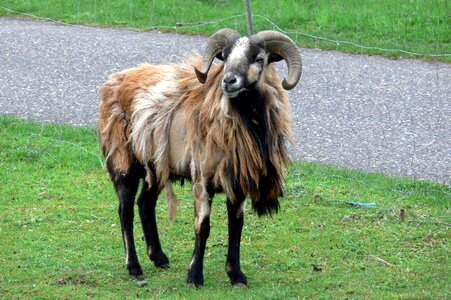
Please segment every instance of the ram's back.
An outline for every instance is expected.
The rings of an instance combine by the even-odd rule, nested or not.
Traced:
[[[168,106],[173,98],[168,96],[164,89],[168,89],[167,84],[168,80],[174,80],[174,72],[168,72],[168,70],[172,70],[171,66],[165,66],[141,65],[141,66],[112,74],[109,78],[102,86],[100,90],[100,94],[102,98],[100,105],[99,126],[101,147],[106,159],[109,168],[112,168],[117,173],[127,172],[131,166],[136,157],[132,150],[131,136],[136,134],[140,135],[145,134],[146,126],[145,122],[151,118],[153,114],[143,116],[151,111],[158,111],[158,106],[162,105],[163,98],[168,101],[164,104]],[[138,120],[139,129],[133,123]],[[137,108],[137,115],[135,112]]]
[[[192,103],[200,100],[204,101],[205,97],[192,97],[192,92],[202,93],[203,87],[196,79],[193,66],[199,63],[199,59],[194,59],[185,64],[171,65],[151,65],[147,64],[112,74],[102,86],[100,92],[101,97],[99,122],[100,140],[101,147],[106,159],[108,168],[118,174],[127,172],[136,159],[144,166],[151,164],[154,168],[161,185],[169,178],[171,170],[185,177],[189,177],[189,171],[184,162],[188,163],[189,158],[180,157],[187,154],[181,142],[186,133],[186,124],[191,115],[187,110],[194,110],[201,103]],[[178,147],[170,149],[170,140],[171,132],[173,138],[177,135]],[[177,114],[177,118],[171,131],[171,125],[175,114]]]

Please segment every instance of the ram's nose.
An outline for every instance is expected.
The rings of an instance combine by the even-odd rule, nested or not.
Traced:
[[[236,83],[237,82],[237,78],[234,74],[230,73],[227,73],[224,77],[223,82],[227,85],[232,85]]]
[[[230,72],[229,72],[224,75],[224,76],[222,84],[223,91],[228,94],[233,94],[241,90],[242,88],[242,81],[241,77],[237,76],[234,74]]]

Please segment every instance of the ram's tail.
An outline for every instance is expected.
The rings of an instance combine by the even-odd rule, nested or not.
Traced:
[[[168,205],[168,218],[170,225],[172,225],[175,219],[176,212],[178,204],[178,200],[174,192],[172,186],[172,184],[169,180],[165,185],[167,195]]]

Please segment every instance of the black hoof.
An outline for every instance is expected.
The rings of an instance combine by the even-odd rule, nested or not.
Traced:
[[[131,263],[127,264],[127,268],[130,276],[131,278],[140,280],[143,279],[143,272],[141,267],[139,263],[135,262],[137,263]]]
[[[154,264],[156,267],[164,269],[168,269],[170,267],[168,258],[163,252],[159,252],[161,253],[154,254],[150,256],[150,258],[154,263]]]
[[[234,273],[230,273],[228,274],[230,278],[231,282],[231,284],[235,287],[248,287],[247,278],[241,271],[240,272]]]
[[[187,284],[190,286],[198,288],[203,286],[204,282],[204,279],[202,274],[196,274],[193,272],[188,272],[188,275]]]
[[[189,278],[187,281],[188,286],[192,288],[199,288],[203,287],[203,282],[197,282],[199,283],[192,282]]]
[[[170,267],[169,263],[164,263],[166,264],[156,265],[155,263],[156,267],[164,269],[169,269]]]

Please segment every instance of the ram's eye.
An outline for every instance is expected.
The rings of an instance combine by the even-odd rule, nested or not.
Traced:
[[[257,57],[255,61],[257,63],[262,64],[264,61],[265,60],[261,57]]]

